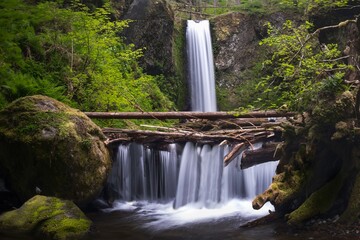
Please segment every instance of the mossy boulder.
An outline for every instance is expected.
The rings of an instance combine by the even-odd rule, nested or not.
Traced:
[[[277,213],[284,216],[290,225],[300,225],[314,218],[329,218],[337,215],[349,222],[354,222],[360,214],[359,192],[360,152],[360,131],[356,124],[355,111],[355,99],[351,92],[345,91],[333,99],[328,99],[321,102],[310,112],[295,120],[283,125],[285,143],[283,148],[283,154],[281,158],[271,185],[265,192],[257,196],[253,202],[253,207],[259,210],[268,200],[273,204]]]
[[[84,204],[91,200],[99,194],[106,179],[111,164],[108,150],[103,142],[105,138],[99,127],[94,124],[88,117],[81,112],[53,99],[43,96],[31,96],[18,99],[0,112],[0,173],[14,192],[24,201],[30,198],[40,191],[44,195],[58,197],[75,201],[79,204]]]
[[[25,203],[25,204],[16,210],[10,211],[0,215],[0,232],[5,234],[18,236],[34,234],[38,239],[54,239],[58,240],[73,239],[80,239],[87,234],[91,226],[91,222],[77,206],[72,202],[68,200],[63,200],[53,197],[48,197],[36,195]]]

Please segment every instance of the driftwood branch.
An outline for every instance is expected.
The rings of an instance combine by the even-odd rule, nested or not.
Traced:
[[[236,157],[241,153],[241,151],[245,150],[245,149],[247,146],[244,142],[242,143],[236,144],[233,148],[224,158],[224,166],[226,166]]]

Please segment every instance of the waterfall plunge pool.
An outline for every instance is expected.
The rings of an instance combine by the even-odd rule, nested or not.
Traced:
[[[152,239],[184,239],[215,240],[220,239],[255,240],[259,239],[274,240],[296,240],[313,239],[326,240],[330,237],[314,232],[297,232],[281,224],[276,223],[252,228],[240,228],[241,225],[266,215],[274,207],[269,203],[259,210],[252,209],[251,199],[257,194],[262,192],[268,187],[278,162],[271,162],[255,166],[245,170],[239,170],[241,154],[236,158],[224,169],[222,162],[224,157],[229,151],[229,146],[205,145],[186,143],[184,147],[171,143],[166,150],[158,150],[149,148],[139,144],[131,143],[126,145],[120,145],[116,151],[112,172],[109,178],[108,185],[116,200],[111,208],[96,212],[86,214],[94,223],[94,227],[87,240]],[[346,238],[340,238],[331,237],[331,239],[345,240]]]
[[[234,199],[217,209],[199,209],[195,206],[188,205],[175,210],[172,206],[173,203],[164,204],[154,203],[150,203],[145,201],[116,203],[113,209],[108,209],[101,212],[88,213],[88,217],[93,221],[94,225],[91,234],[84,240],[195,240],[217,240],[221,239],[232,240],[324,240],[355,240],[351,237],[325,235],[321,232],[307,231],[297,231],[279,223],[268,224],[251,228],[240,228],[241,225],[247,222],[266,214],[268,210],[273,207],[267,204],[262,210],[256,211],[251,209],[251,201]]]
[[[158,239],[177,232],[180,238],[185,237],[185,239],[198,238],[201,231],[195,234],[201,228],[207,231],[213,239],[218,239],[227,232],[232,232],[242,224],[268,214],[268,210],[273,210],[272,204],[268,204],[260,210],[254,210],[250,200],[257,194],[265,190],[271,184],[271,178],[274,174],[277,162],[266,163],[244,170],[239,169],[241,154],[237,157],[224,169],[223,164],[223,158],[229,151],[229,146],[198,144],[189,142],[181,146],[177,144],[170,144],[167,148],[162,150],[150,148],[141,144],[132,143],[119,146],[115,151],[113,167],[107,185],[108,194],[112,199],[116,199],[111,208],[105,209],[100,213],[89,214],[94,221],[96,226],[93,239],[117,239],[116,235],[120,236],[124,234],[131,239],[148,239],[154,236]],[[101,235],[113,232],[115,237],[111,238]],[[134,237],[133,234],[140,234]]]
[[[258,211],[252,209],[250,200],[233,199],[225,204],[220,205],[216,208],[199,208],[198,204],[188,204],[177,209],[173,209],[173,201],[165,204],[146,202],[148,201],[124,202],[116,202],[113,208],[107,209],[100,213],[93,213],[88,215],[94,222],[95,227],[89,239],[93,240],[98,239],[110,240],[123,239],[224,239],[252,239],[250,238],[238,238],[237,233],[240,225],[267,214],[269,209],[273,207],[269,204]],[[265,234],[269,236],[273,233],[270,227]]]

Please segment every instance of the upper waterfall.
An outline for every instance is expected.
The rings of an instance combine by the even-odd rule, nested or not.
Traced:
[[[189,80],[191,92],[191,111],[202,111],[204,112],[217,110],[216,103],[215,84],[214,67],[210,29],[208,20],[199,21],[187,20],[187,27],[186,35],[187,43],[187,50],[188,62]]]

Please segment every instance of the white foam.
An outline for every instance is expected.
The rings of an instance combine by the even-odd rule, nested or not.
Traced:
[[[172,202],[166,204],[152,203],[143,201],[141,202],[117,202],[113,208],[105,210],[109,212],[114,211],[134,211],[134,214],[141,216],[144,219],[146,219],[145,224],[141,227],[155,231],[159,231],[173,228],[189,224],[211,222],[228,217],[251,220],[266,215],[269,210],[273,210],[273,206],[269,203],[264,205],[263,209],[257,210],[252,209],[251,200],[245,200],[233,199],[224,204],[220,204],[215,208],[207,208],[200,204],[195,203],[186,205],[174,210]]]

